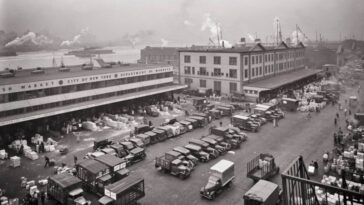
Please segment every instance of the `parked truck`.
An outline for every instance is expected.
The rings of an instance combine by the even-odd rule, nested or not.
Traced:
[[[278,185],[274,183],[264,180],[260,180],[251,188],[245,193],[243,197],[245,205],[274,205],[278,204],[281,200],[281,196],[282,192]]]
[[[135,148],[131,150],[130,151],[129,156],[128,154],[125,158],[127,162],[127,166],[129,166],[145,159],[146,157],[145,149],[143,148],[138,147],[136,148]]]
[[[173,151],[167,151],[164,156],[158,157],[156,159],[155,163],[155,167],[160,169],[161,171],[170,173],[172,175],[180,177],[182,179],[184,179],[190,176],[192,168],[186,166],[183,164],[181,159],[179,159],[180,153]]]
[[[61,204],[70,205],[76,205],[78,201],[86,201],[83,196],[82,181],[78,178],[68,173],[60,173],[62,174],[55,175],[50,177],[48,181],[47,188],[47,192],[50,199],[54,199],[56,201]]]
[[[192,144],[188,144],[183,147],[187,149],[191,152],[191,154],[199,159],[199,161],[204,162],[206,162],[210,160],[210,155],[208,153],[204,152],[200,146]]]
[[[201,188],[200,193],[201,196],[206,198],[212,200],[225,189],[229,187],[232,183],[233,179],[235,178],[234,171],[234,163],[230,161],[224,159],[222,160],[221,160],[213,166],[210,169],[211,174],[206,185]]]
[[[129,176],[105,187],[105,193],[104,191],[105,196],[99,199],[99,201],[98,201],[100,205],[124,205],[137,204],[138,200],[145,196],[144,187],[145,189],[144,183],[144,179],[137,175],[134,175],[130,174]]]
[[[191,144],[199,146],[203,149],[202,150],[210,154],[211,158],[214,159],[215,159],[220,155],[218,151],[210,146],[209,143],[206,142],[198,139],[190,139],[189,142]]]
[[[276,165],[274,158],[271,154],[264,153],[259,155],[247,163],[247,177],[253,179],[255,183],[256,182],[261,179],[268,179],[279,173],[280,168]]]
[[[219,153],[219,155],[223,155],[224,154],[228,151],[227,148],[227,147],[222,146],[214,139],[207,137],[202,137],[201,140],[209,144],[212,148],[216,149]]]
[[[185,158],[193,162],[195,166],[198,164],[198,158],[197,158],[191,154],[190,150],[187,149],[183,147],[179,146],[175,147],[174,146],[173,151],[175,151],[181,153]]]

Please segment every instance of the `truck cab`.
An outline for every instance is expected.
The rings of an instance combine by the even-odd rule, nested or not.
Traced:
[[[131,142],[127,141],[123,141],[119,143],[123,146],[123,148],[129,152],[135,148],[134,144]]]
[[[159,142],[159,140],[158,135],[154,132],[150,131],[143,134],[149,136],[150,142],[150,144],[154,144],[158,142]]]
[[[129,154],[125,158],[128,166],[129,166],[145,159],[146,156],[144,148],[137,147],[137,148],[132,149]]]
[[[168,137],[167,131],[160,129],[156,128],[151,131],[155,133],[156,133],[156,138],[157,136],[158,141],[164,141],[169,138]]]
[[[116,151],[116,156],[121,158],[126,156],[127,155],[129,154],[127,152],[122,145],[118,144],[113,144],[109,146],[110,148],[114,149],[115,153]]]
[[[166,152],[164,156],[158,157],[156,158],[155,163],[155,167],[165,172],[169,172],[172,175],[177,176],[183,179],[187,178],[190,174],[193,167],[187,166],[191,164],[187,164],[185,163],[178,157],[183,156],[179,153],[174,151],[168,151],[170,152]]]
[[[187,149],[191,152],[192,156],[193,155],[199,159],[199,161],[204,162],[206,162],[210,160],[210,155],[207,153],[201,150],[203,149],[199,146],[191,144],[188,144],[183,147]]]
[[[186,118],[185,121],[187,121],[191,123],[194,129],[195,128],[202,127],[200,123],[199,124],[198,120],[191,118]]]
[[[210,146],[208,143],[201,140],[196,139],[192,139],[188,142],[191,144],[199,146],[206,152],[210,154],[213,159],[215,159],[219,156],[219,152],[215,149],[211,147]]]
[[[198,124],[199,127],[203,127],[207,125],[208,124],[208,120],[206,118],[199,116],[190,116],[189,118],[197,120]]]
[[[227,151],[227,149],[219,144],[217,141],[211,138],[207,137],[204,137],[200,139],[205,142],[206,142],[212,147],[218,151],[220,155],[225,154]]]
[[[193,162],[195,166],[196,164],[197,166],[198,160],[198,158],[194,157],[189,150],[183,147],[179,146],[175,147],[174,146],[173,151],[175,151],[181,153],[182,155],[186,157],[186,159],[187,159]]]
[[[139,147],[144,148],[145,146],[145,145],[141,139],[137,138],[130,138],[129,140],[135,147]]]
[[[221,160],[213,166],[210,169],[211,174],[208,179],[207,184],[200,189],[200,194],[201,196],[206,198],[212,200],[220,193],[225,189],[229,187],[235,177],[234,172],[234,163],[230,161],[226,160],[222,159],[224,160]]]
[[[105,148],[100,150],[102,151],[100,152],[104,152],[103,153],[115,156],[117,156],[117,154],[114,149],[110,148]]]
[[[179,123],[185,127],[186,127],[187,131],[192,131],[194,127],[193,126],[191,122],[184,120],[183,121],[179,121]]]

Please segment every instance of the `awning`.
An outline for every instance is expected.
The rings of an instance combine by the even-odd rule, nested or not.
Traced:
[[[294,71],[286,73],[278,74],[275,76],[244,85],[243,88],[245,90],[253,89],[260,90],[272,90],[280,87],[297,81],[305,78],[311,76],[315,75],[322,71],[321,70],[309,69],[302,69],[300,70]]]
[[[108,98],[95,100],[73,104],[68,106],[64,106],[32,112],[24,114],[14,115],[0,118],[0,126],[3,126],[17,123],[37,119],[57,115],[89,108],[110,104],[112,103],[125,101],[139,98],[158,94],[181,89],[188,87],[185,85],[170,85],[172,86],[167,86],[159,88],[130,93],[120,96],[116,96]],[[21,108],[23,106],[27,107],[26,104],[22,104]]]

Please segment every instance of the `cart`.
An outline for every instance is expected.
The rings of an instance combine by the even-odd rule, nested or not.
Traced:
[[[278,174],[280,169],[275,163],[274,157],[270,154],[260,154],[249,162],[248,161],[247,168],[247,177],[253,179],[255,183],[261,179],[267,180]]]

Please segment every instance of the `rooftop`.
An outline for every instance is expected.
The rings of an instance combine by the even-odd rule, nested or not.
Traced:
[[[78,164],[80,166],[92,173],[94,174],[98,174],[99,172],[107,169],[106,165],[102,164],[102,163],[92,159],[88,159],[90,160],[86,160]]]
[[[41,68],[45,72],[41,74],[34,74],[31,72],[37,69],[33,69],[15,70],[15,77],[6,77],[8,78],[0,77],[0,85],[4,85],[22,83],[39,81],[59,79],[85,76],[105,74],[118,72],[129,71],[133,71],[145,69],[151,69],[166,66],[161,64],[156,65],[134,64],[115,64],[108,68],[101,68],[95,67],[91,70],[85,70],[82,65],[72,66],[67,66],[64,68],[68,68],[71,70],[67,72],[61,72],[59,67],[55,67]]]
[[[62,173],[50,177],[50,180],[54,181],[56,183],[63,188],[65,188],[81,182],[82,181],[78,178],[68,173]]]
[[[206,52],[227,53],[249,53],[253,52],[270,51],[274,51],[288,49],[297,49],[306,47],[301,43],[299,45],[295,46],[289,46],[285,43],[283,41],[280,45],[276,46],[268,45],[264,45],[260,43],[259,43],[252,45],[239,46],[235,47],[234,46],[230,48],[220,47],[214,47],[198,46],[186,48],[182,48],[178,50],[181,52]]]
[[[108,154],[101,156],[95,159],[95,160],[100,162],[108,166],[113,167],[117,165],[121,164],[125,162],[125,160],[115,156]]]
[[[127,177],[114,183],[107,186],[104,188],[106,189],[113,193],[118,194],[140,182],[144,180],[144,179],[137,175],[134,175],[132,174]]]
[[[277,88],[283,85],[285,85],[307,77],[311,76],[320,72],[321,72],[321,70],[309,69],[302,69],[295,71],[281,74],[277,75],[276,76],[261,80],[251,83],[245,85],[244,87],[250,87],[267,89],[268,90]]]

